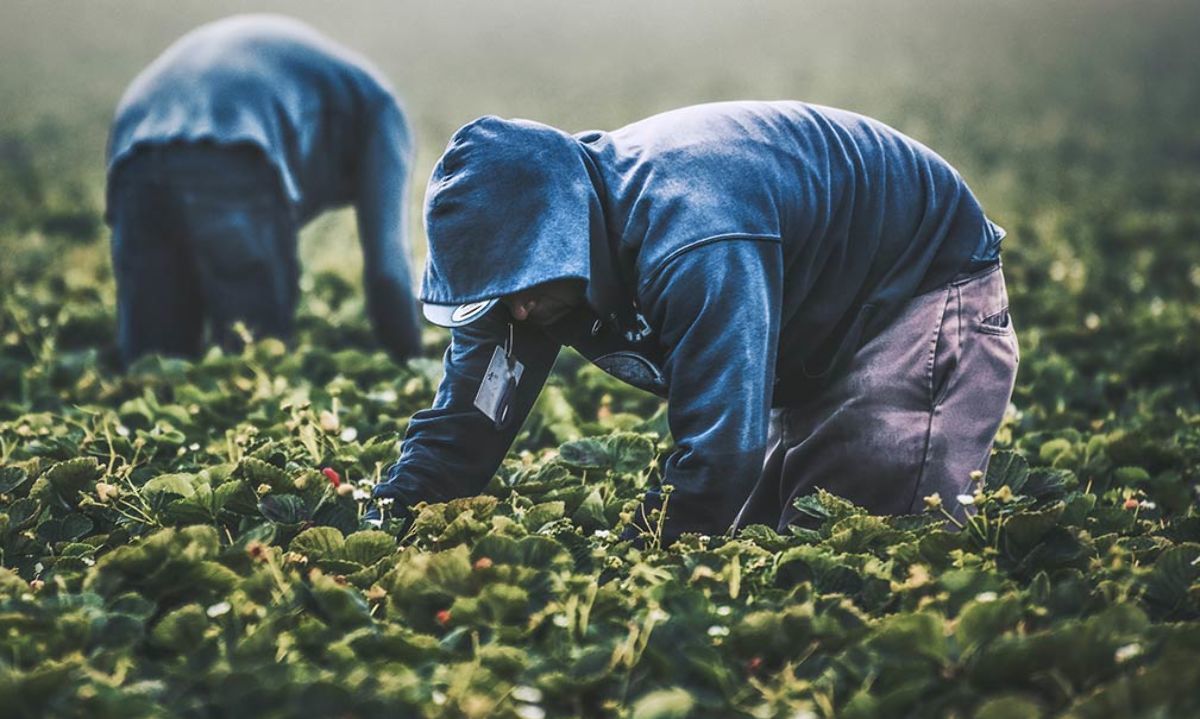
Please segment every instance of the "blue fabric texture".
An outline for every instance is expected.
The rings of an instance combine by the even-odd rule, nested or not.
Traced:
[[[413,141],[400,104],[383,76],[362,57],[324,37],[300,21],[274,15],[242,15],[201,26],[180,38],[134,79],[117,105],[108,147],[109,188],[108,219],[114,216],[113,177],[139,148],[203,144],[258,147],[276,171],[291,218],[299,227],[326,209],[354,205],[364,257],[364,281],[370,315],[382,343],[397,356],[406,356],[420,346],[420,331],[410,272],[407,201]]]
[[[207,325],[213,341],[231,353],[240,351],[242,343],[232,324],[241,320],[256,336],[291,337],[298,286],[295,228],[286,206],[278,201],[279,188],[273,181],[274,170],[254,147],[185,146],[144,149],[129,159],[111,191],[115,199],[111,250],[117,287],[117,341],[126,366],[147,352],[192,357],[202,354]]]
[[[525,120],[506,121],[491,116],[478,119],[456,132],[433,171],[426,193],[425,221],[428,245],[437,249],[428,254],[420,300],[437,304],[456,304],[500,297],[554,278],[589,278],[590,228],[600,224],[598,200],[580,146],[572,136],[545,125]],[[481,214],[492,214],[488,221],[481,221]]]
[[[430,251],[422,298],[450,304],[509,293],[565,276],[588,281],[587,307],[547,328],[516,324],[515,354],[526,366],[515,410],[527,413],[561,345],[571,345],[608,372],[667,397],[676,450],[666,462],[664,484],[673,485],[666,533],[721,533],[729,528],[761,472],[771,407],[792,404],[827,384],[861,345],[891,321],[909,298],[945,283],[1000,242],[994,226],[957,172],[930,149],[879,122],[854,113],[796,102],[740,102],[701,105],[664,113],[611,132],[587,132],[572,136],[535,123],[484,118],[458,132],[429,186],[425,209]],[[482,490],[517,433],[516,425],[498,432],[471,404],[492,349],[506,340],[508,312],[500,305],[481,321],[454,330],[434,408],[414,415],[401,454],[375,493],[412,502],[464,496]],[[650,331],[630,332],[628,316],[636,316]],[[651,369],[627,375],[635,357]]]

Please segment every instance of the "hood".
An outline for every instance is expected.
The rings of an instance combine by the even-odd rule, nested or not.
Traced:
[[[527,120],[507,120],[487,115],[457,130],[433,171],[426,193],[425,213],[428,253],[420,298],[425,304],[454,306],[488,301],[553,280],[571,278],[591,280],[591,249],[594,227],[603,237],[603,224],[597,192],[583,150],[574,137],[551,127]]]

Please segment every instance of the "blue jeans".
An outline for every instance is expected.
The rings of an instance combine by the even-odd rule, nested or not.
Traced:
[[[195,358],[210,341],[235,352],[241,344],[232,324],[241,320],[254,336],[290,337],[298,292],[297,231],[277,173],[258,149],[251,146],[224,146],[202,143],[142,147],[113,171],[111,183],[112,256],[117,287],[118,345],[125,364],[148,352]]]

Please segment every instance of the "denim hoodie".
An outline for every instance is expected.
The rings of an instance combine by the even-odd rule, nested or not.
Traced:
[[[1003,232],[990,222],[958,173],[931,150],[883,124],[853,113],[795,102],[733,102],[688,107],[649,118],[612,132],[585,132],[573,136],[534,122],[484,117],[458,130],[434,171],[425,200],[429,253],[421,300],[449,305],[497,297],[554,279],[577,278],[587,281],[587,305],[547,328],[513,322],[513,352],[525,368],[513,408],[516,418],[526,417],[562,345],[571,345],[606,371],[668,399],[668,421],[677,446],[665,464],[663,482],[674,486],[666,532],[721,533],[729,528],[762,470],[770,408],[797,402],[828,382],[863,343],[891,321],[910,297],[945,283],[972,262],[995,259]],[[499,431],[472,403],[494,348],[508,340],[510,317],[502,303],[475,322],[455,329],[444,360],[446,373],[432,407],[413,416],[400,455],[375,496],[434,502],[478,492],[494,473],[519,429],[518,421]]]
[[[364,278],[370,315],[383,344],[400,357],[420,347],[420,332],[410,277],[407,201],[413,142],[401,106],[382,75],[359,55],[339,45],[297,20],[273,15],[241,15],[206,24],[183,36],[134,79],[119,102],[109,139],[107,164],[110,177],[139,146],[176,143],[249,144],[259,148],[278,173],[284,197],[298,226],[325,210],[354,204],[364,258]]]

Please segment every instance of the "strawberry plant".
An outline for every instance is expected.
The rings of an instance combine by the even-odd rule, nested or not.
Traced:
[[[651,533],[635,543],[620,538],[672,446],[662,404],[565,352],[506,460],[480,496],[414,507],[408,519],[363,522],[370,490],[394,459],[411,414],[430,405],[447,336],[430,329],[422,357],[397,367],[373,344],[359,289],[340,264],[354,241],[334,222],[314,230],[337,262],[307,263],[294,343],[259,338],[234,355],[213,350],[194,361],[150,356],[118,372],[109,238],[100,213],[102,136],[120,87],[146,58],[135,55],[213,10],[195,3],[173,3],[171,28],[127,28],[131,15],[84,8],[54,12],[13,4],[0,75],[0,333],[0,716],[23,717],[378,716],[651,719],[946,717],[961,719],[1184,717],[1200,715],[1200,374],[1200,148],[1196,3],[1156,1],[1081,13],[1069,3],[932,3],[937,14],[879,1],[822,15],[789,3],[755,3],[755,13],[678,13],[675,6],[640,3],[637,16],[663,21],[630,25],[625,10],[586,16],[587,42],[524,43],[554,56],[531,90],[528,72],[466,73],[407,72],[422,157],[436,158],[450,126],[482,110],[554,119],[570,97],[575,121],[608,128],[656,109],[724,96],[795,97],[865,110],[946,152],[1009,234],[1002,249],[1022,355],[1016,390],[987,472],[971,480],[969,520],[953,518],[933,496],[922,515],[878,518],[826,492],[799,499],[806,529],[746,528],[734,537],[688,535],[664,548]],[[422,56],[445,59],[444,35],[410,20],[404,9],[374,8],[395,67]],[[455,17],[467,37],[496,35],[497,11],[478,3]],[[621,83],[596,82],[586,68],[619,69]],[[548,2],[546,27],[576,10]],[[60,64],[100,48],[106,62]],[[32,30],[50,21],[59,17],[54,43]],[[741,47],[735,63],[715,47]],[[655,28],[652,53],[640,25]]]

